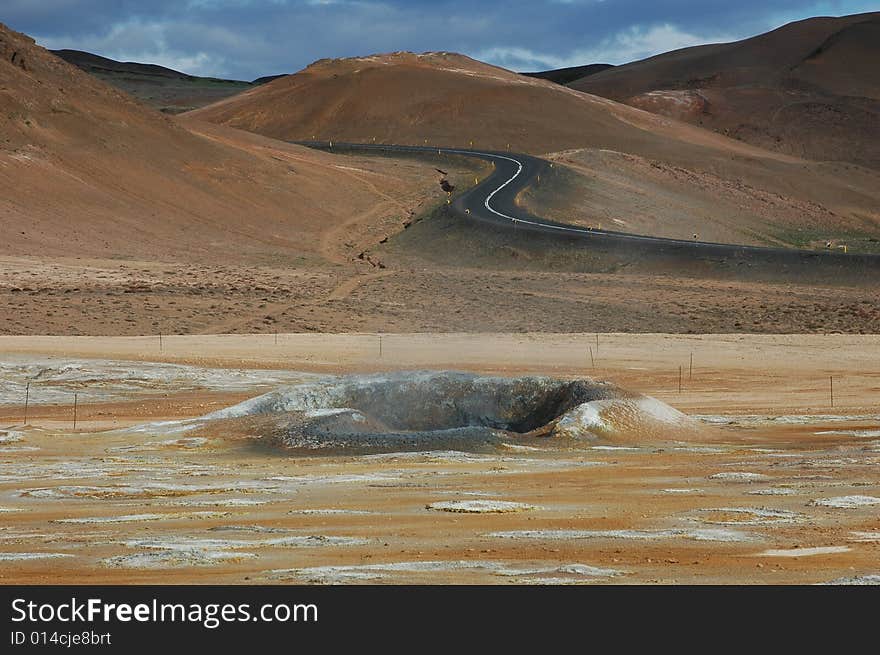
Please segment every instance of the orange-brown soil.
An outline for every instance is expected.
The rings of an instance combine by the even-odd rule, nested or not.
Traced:
[[[374,242],[393,224],[395,229],[425,202],[441,198],[434,167],[415,162],[338,157],[222,127],[166,117],[53,56],[26,37],[0,26],[0,203],[0,255],[128,259],[293,266],[338,259],[338,251],[353,250],[366,234]]]
[[[174,339],[161,355],[140,339],[1,338],[4,359],[23,353],[130,360],[145,359],[344,372],[419,367],[471,369],[506,374],[596,375],[653,395],[691,414],[706,416],[718,432],[702,442],[654,439],[631,450],[553,443],[538,451],[512,448],[496,455],[431,454],[369,457],[298,457],[215,434],[191,440],[157,426],[141,431],[118,431],[126,425],[202,414],[220,404],[236,403],[243,394],[214,392],[166,398],[139,394],[132,402],[83,403],[77,432],[71,431],[70,407],[32,405],[28,428],[20,428],[22,405],[0,407],[2,445],[0,577],[4,583],[99,582],[144,583],[348,582],[509,583],[812,583],[879,574],[877,506],[868,504],[880,495],[877,467],[879,425],[875,400],[878,384],[877,337],[598,335],[528,335],[491,335],[397,335],[387,338],[381,360],[375,347],[378,335],[283,335],[277,348],[260,335]],[[448,500],[461,503],[511,501],[529,506],[510,513],[468,514],[427,508]],[[831,408],[827,376],[835,375],[835,404]],[[596,367],[584,362],[588,346],[595,348]],[[684,365],[682,391],[677,388],[680,365]]]
[[[758,146],[809,159],[851,162],[874,168],[880,167],[880,86],[876,72],[880,26],[880,14],[875,12],[834,18],[819,17],[791,23],[766,34],[735,42],[686,48],[606,70],[571,83],[571,87],[702,126]]]

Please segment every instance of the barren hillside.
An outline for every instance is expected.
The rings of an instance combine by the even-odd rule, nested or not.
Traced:
[[[880,12],[833,18],[814,18],[785,25],[777,30],[742,41],[682,49],[596,73],[569,84],[573,88],[707,127],[758,146],[810,159],[845,161],[880,168],[880,32]]]
[[[456,54],[402,52],[346,59],[321,60],[294,74],[194,111],[189,116],[286,140],[325,140],[468,146],[539,153],[576,147],[610,147],[629,150],[669,148],[669,143],[698,143],[709,147],[757,155],[765,154],[719,136],[640,111],[545,80],[527,77]]]
[[[128,257],[157,260],[279,262],[324,256],[325,233],[383,211],[403,218],[436,183],[434,169],[417,164],[340,158],[213,125],[176,121],[137,103],[128,96],[52,56],[27,37],[0,26],[0,220],[0,254],[78,257]]]

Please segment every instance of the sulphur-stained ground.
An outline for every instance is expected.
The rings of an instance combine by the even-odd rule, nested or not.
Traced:
[[[0,583],[386,583],[772,583],[877,582],[880,576],[880,337],[849,335],[642,335],[602,334],[292,335],[282,334],[163,338],[0,337]],[[213,430],[182,431],[176,421],[205,414],[284,384],[315,380],[316,375],[425,368],[470,370],[505,375],[595,376],[653,396],[701,420],[706,430],[697,439],[679,434],[618,442],[529,441],[527,447],[512,435],[498,452],[471,453],[443,451],[352,456],[292,456],[277,447]],[[24,426],[24,392],[30,405]]]

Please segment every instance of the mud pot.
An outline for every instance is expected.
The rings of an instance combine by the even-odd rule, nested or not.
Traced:
[[[679,337],[602,335],[603,368],[587,374],[564,365],[571,339],[581,346],[585,335],[533,337],[533,361],[505,369],[461,360],[471,336],[441,355],[416,348],[420,335],[395,335],[399,349],[385,350],[386,362],[348,362],[326,371],[309,370],[305,356],[283,355],[256,367],[242,348],[239,367],[139,361],[133,354],[90,359],[69,342],[70,357],[53,352],[0,354],[0,574],[4,583],[496,583],[500,584],[801,583],[876,584],[880,579],[880,409],[876,405],[876,361],[853,364],[834,408],[822,405],[823,385],[803,386],[803,378],[826,379],[827,367],[869,350],[863,342],[840,342],[823,356],[809,339],[778,337],[732,345],[727,337]],[[670,389],[669,358],[704,347],[716,354],[713,366],[701,363],[679,393]],[[498,335],[484,338],[483,358],[511,350]],[[781,371],[784,381],[767,375],[766,367],[779,360],[800,371]],[[322,347],[328,360],[339,346],[329,334]],[[19,396],[30,389],[27,426]],[[78,398],[76,430],[72,425],[73,393]]]

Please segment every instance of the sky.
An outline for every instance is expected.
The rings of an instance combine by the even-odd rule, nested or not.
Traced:
[[[317,59],[354,56],[402,50],[458,52],[517,71],[541,70],[592,63],[624,63],[686,46],[735,40],[762,33],[791,21],[816,16],[832,16],[880,10],[880,0],[690,0],[122,0],[2,0],[0,22],[29,35],[48,48],[77,48],[119,60],[161,64],[191,74],[249,80],[265,75],[296,72]]]

